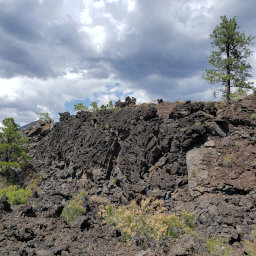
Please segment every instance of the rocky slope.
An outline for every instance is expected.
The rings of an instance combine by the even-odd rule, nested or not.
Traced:
[[[32,178],[40,179],[40,192],[35,189],[29,205],[10,206],[5,197],[0,200],[0,255],[154,255],[210,255],[203,243],[203,238],[210,236],[227,238],[229,243],[234,249],[232,255],[243,255],[243,241],[249,238],[250,231],[256,226],[256,143],[256,95],[254,94],[239,102],[228,104],[219,109],[215,103],[189,103],[172,105],[169,116],[158,114],[164,112],[162,105],[127,106],[114,112],[106,111],[95,114],[87,112],[80,112],[73,116],[68,113],[60,114],[60,121],[53,126],[49,123],[38,123],[23,130],[30,140],[29,148],[32,163],[23,170],[23,183],[28,184]],[[166,240],[156,247],[141,248],[138,244],[125,241],[118,230],[103,223],[97,214],[100,205],[110,202],[117,204],[126,204],[134,199],[138,201],[147,197],[163,199],[168,212],[179,214],[184,210],[195,213],[196,219],[196,231],[198,236],[184,237],[180,240]],[[82,189],[87,192],[84,206],[86,211],[71,228],[60,216],[62,211],[74,195],[78,194]]]

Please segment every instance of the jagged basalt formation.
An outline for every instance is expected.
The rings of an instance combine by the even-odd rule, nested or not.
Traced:
[[[31,163],[36,177],[43,176],[39,191],[34,191],[29,206],[10,206],[4,197],[0,202],[1,225],[0,230],[0,255],[207,255],[207,251],[199,242],[187,237],[180,241],[165,241],[157,248],[144,249],[133,243],[127,243],[117,230],[107,225],[103,225],[97,213],[100,205],[110,202],[117,204],[126,204],[134,199],[138,201],[146,197],[151,197],[164,200],[165,206],[169,212],[179,214],[184,210],[192,212],[196,215],[196,230],[202,237],[211,236],[225,236],[235,249],[234,255],[243,255],[242,240],[247,238],[256,221],[256,164],[255,159],[256,149],[255,145],[256,139],[254,115],[256,96],[252,95],[242,101],[226,106],[218,111],[215,103],[192,103],[176,104],[165,119],[158,116],[159,108],[164,112],[163,105],[139,105],[127,104],[116,111],[102,111],[96,114],[89,112],[78,112],[75,116],[68,113],[60,114],[60,122],[53,124],[41,123],[23,130],[30,140]],[[62,211],[72,197],[78,194],[82,189],[86,191],[85,213],[77,221],[72,228],[60,216]],[[240,107],[245,114],[245,118],[241,114]]]

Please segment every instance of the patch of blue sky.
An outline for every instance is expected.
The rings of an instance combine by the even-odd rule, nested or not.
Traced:
[[[81,103],[86,106],[90,106],[92,102],[96,102],[99,104],[101,97],[108,96],[109,100],[111,100],[114,102],[118,100],[119,99],[123,100],[126,96],[133,95],[133,91],[124,92],[121,87],[119,83],[114,83],[116,84],[112,84],[106,85],[106,91],[104,92],[98,92],[94,93],[92,98],[86,98],[83,100],[74,99],[68,102],[65,102],[65,111],[69,112],[70,114],[74,114],[74,105],[78,103]],[[108,102],[104,103],[107,104]]]
[[[65,102],[65,111],[70,112],[68,113],[73,114],[75,113],[74,110],[74,105],[78,103],[81,103],[86,106],[89,106],[92,102],[90,98],[86,98],[83,100],[75,100],[75,99],[68,102]]]

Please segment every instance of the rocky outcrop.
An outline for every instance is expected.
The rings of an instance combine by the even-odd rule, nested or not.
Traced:
[[[123,108],[128,106],[132,106],[136,104],[136,98],[127,96],[128,97],[126,97],[124,102],[121,102],[120,100],[115,103],[115,107],[118,108]]]
[[[40,192],[34,192],[30,207],[11,207],[12,212],[5,211],[1,221],[0,234],[4,234],[0,241],[0,252],[5,256],[8,250],[24,255],[134,255],[145,252],[134,244],[127,244],[118,231],[102,224],[97,214],[99,205],[111,202],[118,204],[126,204],[134,199],[138,201],[146,197],[163,199],[168,211],[179,214],[184,210],[193,212],[196,216],[197,231],[205,236],[215,235],[228,237],[230,244],[241,249],[240,243],[249,233],[255,223],[256,187],[255,141],[256,137],[251,123],[246,122],[236,125],[224,110],[218,111],[215,103],[188,103],[172,105],[168,118],[164,119],[158,116],[156,108],[151,105],[127,106],[116,111],[102,111],[97,114],[89,112],[78,112],[75,116],[68,113],[60,114],[60,121],[53,126],[41,123],[22,131],[29,137],[31,161],[36,175],[41,175]],[[87,192],[86,212],[71,229],[60,217],[61,212],[70,199],[83,189]],[[147,255],[207,255],[192,238],[185,247],[168,241],[156,251],[150,248]],[[250,96],[247,100],[254,104],[256,99]],[[18,232],[13,232],[14,226],[20,227]],[[169,248],[166,252],[163,248]],[[233,108],[230,104],[229,109]]]
[[[248,126],[255,127],[256,125],[256,92],[253,93],[253,94],[242,100],[240,100],[232,104],[229,104],[224,107],[221,108],[218,115],[222,118],[226,120],[230,123],[236,126],[242,125],[243,126]]]

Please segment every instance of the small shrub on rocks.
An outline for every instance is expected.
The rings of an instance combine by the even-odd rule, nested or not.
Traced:
[[[40,187],[41,182],[40,179],[33,179],[31,180],[30,180],[29,184],[29,188],[31,188],[33,190],[37,191],[39,194],[43,192],[42,191]]]
[[[212,238],[207,238],[206,241],[206,246],[209,251],[212,254],[210,255],[223,256],[232,256],[233,249],[228,245],[227,241],[225,241],[225,239],[221,237],[220,237],[216,239]]]
[[[103,111],[109,110],[110,111],[114,111],[116,110],[114,105],[113,101],[109,101],[108,104],[104,105],[103,104],[100,108],[97,103],[98,102],[92,102],[89,107],[84,105],[83,103],[78,103],[74,105],[74,111],[76,112],[83,111],[87,111],[92,112],[97,114],[98,113],[102,110]]]
[[[252,113],[250,116],[251,119],[255,120],[256,118],[256,113]]]
[[[101,210],[99,213],[104,219],[105,222],[109,224],[115,224],[118,230],[120,230],[122,235],[128,240],[142,240],[147,241],[151,239],[156,240],[160,240],[166,238],[178,238],[187,233],[193,232],[194,224],[194,214],[184,212],[181,217],[174,215],[168,215],[165,208],[163,206],[163,200],[156,200],[154,201],[150,198],[141,201],[140,206],[133,200],[129,205],[116,207],[112,203],[106,206],[102,206]]]
[[[222,159],[221,164],[222,166],[231,168],[235,161],[234,155],[232,154],[228,154]]]
[[[234,144],[236,147],[241,147],[242,146],[241,142],[237,141],[235,141]]]
[[[245,252],[246,252],[248,256],[256,256],[256,227],[252,232],[252,241],[245,241]]]
[[[199,169],[197,168],[193,169],[192,168],[191,175],[194,179],[195,178],[196,178],[199,171]]]
[[[224,108],[226,104],[227,103],[223,100],[221,100],[215,103],[215,108],[218,110],[220,110]]]
[[[181,130],[179,131],[183,132],[187,131],[187,130],[189,127],[189,125],[186,126],[179,129]]]
[[[83,198],[86,194],[86,192],[85,191],[81,191],[74,199],[73,198],[63,210],[61,214],[61,217],[72,227],[76,220],[79,216],[82,216],[85,211],[84,207],[83,206]]]
[[[21,204],[25,204],[29,202],[29,198],[32,196],[32,192],[30,188],[28,187],[24,188],[20,188],[16,185],[11,185],[7,187],[6,187],[1,190],[0,191],[0,196],[1,198],[4,194],[8,199],[8,203],[16,205]]]

